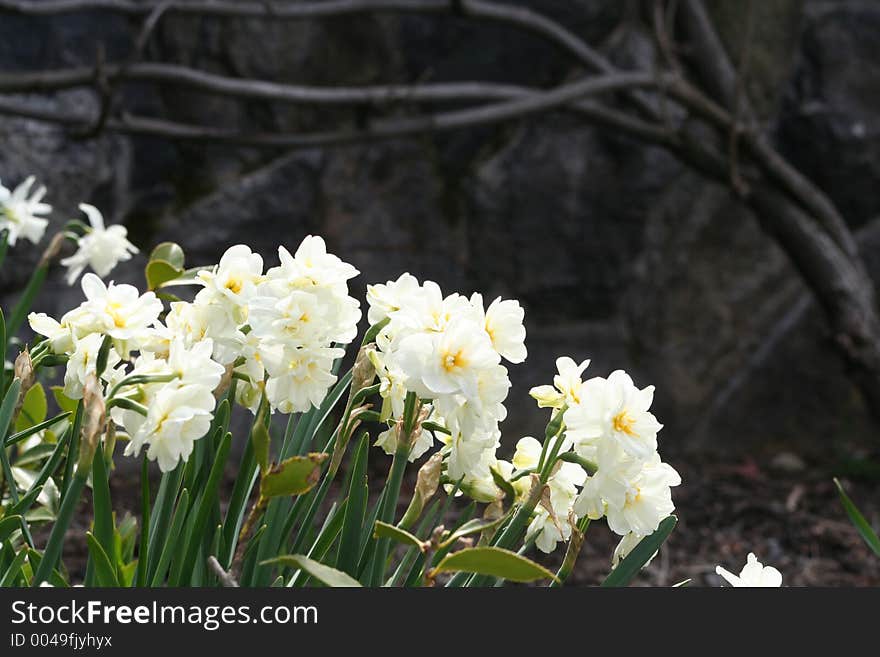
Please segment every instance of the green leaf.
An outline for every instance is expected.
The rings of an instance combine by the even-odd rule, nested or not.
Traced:
[[[346,573],[313,560],[303,555],[296,555],[283,556],[261,562],[260,566],[278,564],[301,569],[327,586],[332,587],[362,587],[358,581]]]
[[[18,515],[11,515],[3,517],[0,521],[0,544],[4,541],[14,532],[22,528],[22,516]]]
[[[265,475],[269,469],[270,463],[270,453],[271,437],[266,422],[269,406],[267,402],[263,400],[260,405],[259,410],[255,419],[251,433],[255,460],[259,467],[261,475]]]
[[[99,542],[91,532],[86,532],[90,556],[94,565],[98,586],[103,587],[116,587],[120,585],[116,576],[116,572],[107,554]]]
[[[8,447],[25,440],[36,433],[54,425],[70,416],[70,412],[66,411],[54,417],[29,427],[14,434],[8,437],[6,441],[6,446]]]
[[[676,516],[672,515],[661,521],[656,531],[643,539],[635,547],[602,582],[601,587],[618,587],[627,586],[633,578],[654,555],[673,530],[677,522]]]
[[[152,260],[145,266],[145,274],[148,290],[155,290],[165,284],[178,278],[183,274],[183,270],[175,267],[170,263],[163,260]]]
[[[103,450],[98,449],[93,456],[92,475],[93,528],[94,536],[109,559],[109,555],[113,555],[113,546],[115,526],[113,515],[108,475],[104,458]]]
[[[353,576],[356,574],[360,553],[361,536],[368,498],[368,491],[366,470],[369,445],[369,434],[364,432],[355,451],[345,512],[336,565],[340,569]]]
[[[449,546],[454,544],[459,539],[472,534],[481,533],[486,530],[491,529],[499,525],[508,518],[508,514],[505,514],[495,519],[475,518],[466,522],[448,536],[443,539],[442,546]]]
[[[52,386],[51,389],[54,399],[61,410],[71,413],[75,412],[79,401],[71,399],[64,394],[63,390],[63,386]]]
[[[880,540],[867,521],[856,506],[848,496],[837,478],[834,481],[843,505],[851,521],[863,539],[871,550],[878,556],[880,556]]]
[[[25,560],[28,555],[28,548],[25,547],[21,549],[7,569],[0,580],[0,588],[5,588],[14,586],[15,582],[22,570]]]
[[[12,381],[0,406],[0,436],[4,437],[3,444],[5,446],[5,440],[20,390],[20,382],[17,378]],[[2,466],[4,478],[9,488],[11,500],[16,504],[19,500],[18,490],[12,473],[8,454],[6,448],[0,448],[0,464]]]
[[[46,394],[42,384],[37,383],[29,389],[25,395],[20,414],[15,423],[15,432],[21,432],[44,421],[46,417],[48,410]]]
[[[465,572],[488,576],[497,577],[516,582],[528,582],[544,579],[556,580],[555,575],[544,567],[514,552],[499,547],[487,547],[468,548],[449,554],[433,569],[432,574],[435,575],[440,572]]]
[[[272,467],[262,478],[260,484],[260,493],[263,498],[270,498],[282,496],[300,495],[312,489],[319,480],[321,469],[321,465],[327,458],[327,453],[310,453],[303,456],[293,456]]]
[[[182,540],[183,524],[189,509],[189,493],[185,487],[181,493],[174,514],[167,540],[162,547],[161,554],[158,559],[152,579],[151,586],[155,587],[161,585],[176,548],[178,540]],[[154,556],[159,546],[150,542],[150,555]],[[151,530],[151,542],[153,534]]]
[[[167,262],[172,266],[178,269],[184,269],[185,255],[183,249],[177,244],[173,242],[162,242],[153,249],[150,255],[150,261],[159,260]]]
[[[417,547],[420,551],[424,552],[426,547],[422,541],[412,534],[407,531],[390,524],[377,520],[374,527],[374,538],[387,538],[399,543]]]

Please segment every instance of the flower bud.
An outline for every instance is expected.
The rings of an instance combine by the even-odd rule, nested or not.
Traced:
[[[371,345],[364,345],[358,352],[352,371],[351,396],[353,396],[363,389],[372,385],[376,375],[376,371],[371,354],[376,349]]]
[[[23,406],[26,395],[33,386],[35,382],[35,375],[31,358],[28,350],[26,347],[16,358],[14,365],[14,375],[20,382],[19,395],[14,408],[11,423],[13,427],[17,419]]]
[[[77,475],[86,476],[90,470],[94,456],[99,444],[106,420],[106,410],[101,385],[94,373],[90,373],[85,380],[83,392],[83,411],[82,436],[79,457],[77,465]]]

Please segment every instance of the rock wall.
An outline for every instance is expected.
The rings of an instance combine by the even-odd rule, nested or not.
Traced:
[[[558,112],[516,124],[366,146],[285,153],[106,135],[86,141],[72,139],[57,128],[26,120],[0,118],[0,178],[12,184],[32,172],[48,184],[58,223],[74,215],[77,202],[89,201],[128,226],[132,240],[146,251],[161,240],[183,243],[191,263],[215,261],[227,246],[243,240],[271,259],[277,243],[293,246],[306,234],[320,233],[333,250],[363,271],[355,290],[405,271],[438,281],[445,289],[518,297],[527,308],[529,361],[514,369],[507,438],[540,433],[543,415],[534,411],[527,388],[551,379],[555,355],[591,358],[593,376],[623,366],[642,384],[657,384],[656,408],[666,426],[666,448],[732,450],[793,448],[820,453],[875,441],[877,431],[827,343],[822,318],[782,253],[726,190],[707,182],[666,154]],[[298,23],[168,17],[154,36],[147,55],[224,74],[314,84],[473,79],[548,86],[576,73],[562,52],[514,29],[443,17],[385,16]],[[875,192],[880,159],[880,66],[874,56],[880,9],[874,2],[780,2],[774,11],[759,11],[753,93],[785,153],[832,196],[861,235],[865,257],[880,279],[880,231],[873,229],[880,198]],[[93,62],[96,41],[104,42],[108,60],[124,58],[136,26],[123,18],[87,14],[49,19],[0,16],[0,69],[32,70]],[[140,112],[194,122],[289,131],[325,128],[358,119],[353,113],[223,99],[168,86],[129,85],[125,101]],[[649,37],[635,28],[627,3],[593,0],[527,2],[564,22],[624,66],[650,65],[654,55]],[[4,309],[10,304],[38,253],[22,246],[14,250],[0,276]],[[59,313],[78,301],[55,273],[39,303],[42,310]],[[729,47],[738,49],[737,17],[726,3],[710,3]],[[80,109],[96,101],[85,91],[71,91],[40,103]],[[119,270],[115,279],[139,283],[142,258]]]

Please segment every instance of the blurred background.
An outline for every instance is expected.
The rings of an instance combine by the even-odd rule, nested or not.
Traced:
[[[682,523],[647,577],[666,585],[687,577],[716,586],[715,562],[738,571],[750,549],[781,570],[790,584],[880,584],[880,569],[846,521],[829,479],[846,476],[853,496],[875,525],[880,511],[880,428],[831,343],[826,318],[789,259],[730,188],[692,170],[667,151],[565,112],[550,112],[522,120],[389,141],[322,149],[253,148],[106,132],[83,138],[53,123],[0,115],[0,179],[9,187],[32,173],[47,186],[59,228],[83,201],[100,207],[108,221],[123,223],[143,253],[113,273],[114,280],[142,284],[145,255],[159,241],[177,241],[186,249],[188,265],[215,262],[228,246],[244,241],[272,262],[279,243],[293,250],[306,234],[321,234],[331,250],[361,270],[352,293],[362,299],[367,282],[383,282],[403,271],[438,282],[444,290],[518,298],[526,309],[528,361],[511,369],[507,446],[523,435],[541,435],[546,418],[527,395],[530,386],[551,382],[556,355],[592,359],[587,376],[625,368],[640,385],[656,384],[655,411],[662,423],[661,452],[684,476],[675,497]],[[728,53],[740,53],[750,20],[747,90],[761,128],[785,158],[831,198],[856,236],[866,268],[880,281],[880,67],[876,51],[880,30],[880,3],[863,1],[783,0],[748,2],[712,0],[705,5]],[[560,49],[527,31],[460,16],[386,13],[303,21],[198,16],[167,12],[150,35],[141,57],[234,77],[322,86],[482,80],[545,88],[564,82],[580,70]],[[144,17],[98,10],[37,17],[0,6],[0,72],[31,72],[128,60]],[[364,111],[226,98],[176,85],[128,81],[114,90],[117,103],[141,115],[252,132],[314,132],[370,120]],[[655,70],[661,59],[645,3],[614,0],[506,0],[541,12],[581,37],[622,69]],[[56,112],[96,112],[101,100],[91,88],[3,96]],[[41,250],[22,246],[11,251],[0,284],[3,309],[13,304]],[[588,540],[579,581],[592,583],[606,569],[612,538],[599,528]],[[53,273],[36,307],[56,315],[79,303],[80,290],[67,287],[60,270]],[[412,109],[390,106],[385,115]]]

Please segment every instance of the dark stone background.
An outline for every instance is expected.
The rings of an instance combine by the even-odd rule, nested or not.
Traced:
[[[557,354],[593,359],[588,375],[625,367],[640,384],[657,384],[656,411],[665,424],[665,449],[835,451],[875,443],[877,430],[831,349],[822,318],[783,254],[725,189],[701,179],[664,152],[557,113],[519,123],[377,145],[286,153],[106,135],[92,141],[75,141],[58,128],[26,120],[0,118],[0,178],[9,185],[32,173],[48,185],[58,224],[74,215],[78,201],[96,203],[110,220],[126,223],[132,240],[146,252],[163,239],[181,242],[191,265],[215,261],[230,244],[246,242],[272,260],[278,243],[293,247],[308,233],[322,234],[333,250],[363,271],[353,290],[362,299],[365,283],[396,277],[403,270],[438,281],[444,289],[520,298],[527,311],[529,360],[513,369],[507,437],[540,432],[545,419],[526,395],[530,386],[550,381]],[[880,276],[880,194],[876,193],[880,161],[880,2],[776,1],[758,4],[750,90],[764,122],[788,157],[830,194],[859,234],[869,266]],[[302,23],[199,19],[167,16],[148,49],[148,57],[230,75],[323,85],[467,79],[551,85],[577,73],[565,55],[532,35],[449,17],[384,16]],[[96,42],[104,42],[109,61],[125,59],[137,24],[97,13],[46,19],[0,16],[0,70],[27,70],[93,63]],[[351,113],[260,102],[236,102],[167,86],[129,85],[124,89],[126,104],[137,112],[214,125],[291,131],[348,125],[356,118]],[[650,66],[655,56],[651,41],[617,0],[536,0],[528,3],[568,25],[623,66]],[[39,252],[24,245],[12,251],[0,277],[3,308],[13,302]],[[735,53],[741,40],[742,3],[709,2],[726,42]],[[79,301],[55,271],[39,303],[39,309],[58,314]],[[34,102],[69,108],[90,107],[96,100],[81,89]],[[117,281],[141,282],[142,257],[114,272]]]

